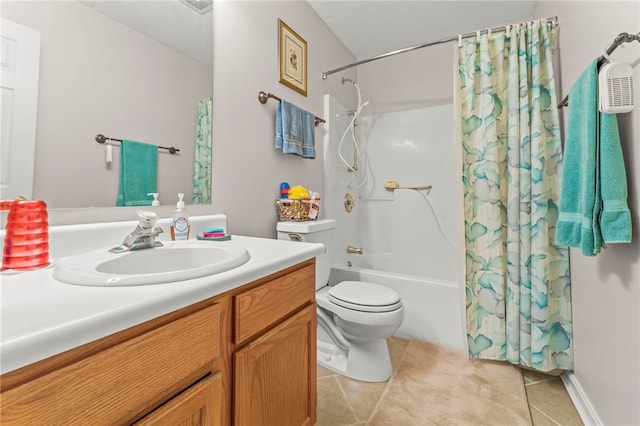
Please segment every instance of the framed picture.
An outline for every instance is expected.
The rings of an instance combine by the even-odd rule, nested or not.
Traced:
[[[278,20],[279,24],[279,82],[307,97],[307,42],[281,20]]]

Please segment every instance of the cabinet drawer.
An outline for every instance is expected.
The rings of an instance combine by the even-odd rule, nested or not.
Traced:
[[[135,423],[135,426],[173,426],[178,425],[221,426],[222,388],[221,374],[219,374],[207,378],[197,383],[150,414],[139,422]]]
[[[126,424],[139,418],[210,372],[215,358],[220,355],[220,309],[218,305],[213,305],[109,348],[105,350],[2,393],[2,425],[75,424]]]
[[[271,326],[281,319],[296,311],[302,306],[315,300],[315,264],[310,264],[281,277],[260,286],[246,291],[234,297],[234,343],[238,345],[243,343],[253,336]]]

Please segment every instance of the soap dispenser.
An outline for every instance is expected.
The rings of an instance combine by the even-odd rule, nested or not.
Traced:
[[[151,205],[153,207],[158,207],[160,206],[159,197],[159,193],[148,193],[147,196],[153,196],[154,198]]]
[[[172,240],[187,240],[189,236],[190,226],[189,220],[189,216],[185,208],[185,204],[183,200],[184,194],[180,192],[178,195],[179,199],[176,205],[173,216],[173,224],[171,227],[171,234]]]

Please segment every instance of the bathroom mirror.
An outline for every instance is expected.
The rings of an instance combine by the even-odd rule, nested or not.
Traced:
[[[49,208],[115,207],[118,188],[120,143],[114,140],[101,145],[95,140],[98,134],[115,139],[127,139],[168,147],[177,147],[180,151],[174,155],[160,148],[158,155],[158,189],[161,205],[175,205],[178,192],[184,193],[187,204],[192,204],[195,145],[199,102],[212,96],[213,17],[210,5],[204,10],[197,10],[201,2],[182,0],[137,1],[2,1],[2,16],[40,32],[40,52],[34,178],[32,198],[46,201]],[[107,145],[111,145],[112,162],[107,162]],[[162,28],[162,34],[153,33],[158,28]]]

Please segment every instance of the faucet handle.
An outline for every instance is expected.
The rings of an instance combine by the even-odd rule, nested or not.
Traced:
[[[163,246],[163,243],[162,242],[154,240],[157,238],[159,234],[164,233],[164,230],[160,227],[154,227],[152,230],[152,236],[153,246],[155,247],[159,247]]]
[[[164,232],[163,228],[159,227],[154,227],[152,230],[152,236],[151,238],[153,242],[153,247],[162,247],[163,243],[159,241],[156,241],[156,236],[157,238],[159,234],[164,233]]]

